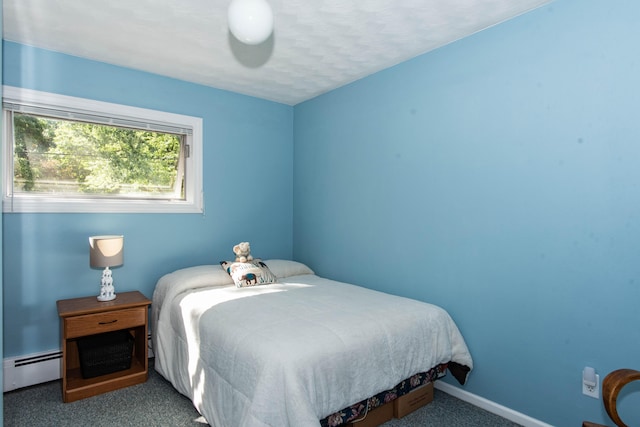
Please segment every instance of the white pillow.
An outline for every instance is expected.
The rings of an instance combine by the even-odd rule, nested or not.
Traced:
[[[176,284],[187,282],[191,282],[195,287],[210,286],[223,286],[233,283],[228,274],[218,265],[200,265],[196,266],[179,269],[165,275],[161,280],[170,282]]]
[[[265,260],[264,262],[269,268],[274,275],[279,278],[283,278],[293,276],[309,274],[315,274],[309,267],[302,263],[296,261],[276,259],[272,259],[270,260]]]
[[[166,274],[159,279],[154,290],[153,299],[161,304],[165,297],[171,289],[180,286],[188,286],[192,288],[197,288],[213,286],[228,286],[234,283],[229,274],[218,265],[201,265],[197,266],[182,268]],[[152,308],[156,307],[155,303]]]

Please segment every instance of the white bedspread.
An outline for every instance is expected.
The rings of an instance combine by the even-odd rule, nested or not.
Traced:
[[[212,286],[208,276],[217,272],[218,266],[203,266],[181,270],[161,278],[153,296],[152,325],[156,370],[173,384],[177,390],[192,399],[197,410],[215,427],[283,426],[302,427],[319,425],[319,420],[338,410],[390,388],[414,374],[428,370],[442,363],[453,361],[472,368],[472,360],[460,332],[446,311],[436,306],[310,275],[288,277],[275,284],[238,289],[230,282],[225,286]]]

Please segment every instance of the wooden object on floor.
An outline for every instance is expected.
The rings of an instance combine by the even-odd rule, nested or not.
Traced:
[[[151,301],[139,292],[118,293],[116,299],[105,302],[99,302],[95,296],[57,301],[58,314],[61,319],[62,353],[62,394],[64,402],[70,402],[136,384],[146,382],[148,374],[148,311]],[[80,358],[78,350],[78,339],[107,332],[127,330],[134,338],[131,368],[91,378],[83,378],[81,371]]]
[[[609,373],[603,382],[602,388],[604,404],[606,410],[609,416],[616,425],[620,427],[628,427],[622,421],[617,413],[616,402],[619,393],[622,388],[629,383],[640,379],[640,371],[629,369],[620,369]]]
[[[616,400],[621,389],[629,383],[640,379],[640,371],[629,369],[619,369],[608,374],[605,378],[602,384],[602,391],[604,407],[607,413],[616,426],[621,427],[627,427],[617,413]],[[583,427],[607,427],[602,425],[585,421],[583,423]]]

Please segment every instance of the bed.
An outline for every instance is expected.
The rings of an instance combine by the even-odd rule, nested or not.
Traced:
[[[454,322],[445,310],[433,305],[319,277],[304,264],[285,260],[257,260],[272,277],[270,283],[260,286],[255,276],[245,274],[240,282],[220,265],[206,265],[186,268],[164,275],[154,289],[152,309],[152,339],[156,370],[181,393],[188,397],[210,425],[217,427],[290,426],[336,426],[370,410],[371,402],[393,398],[408,385],[433,381],[448,369],[462,385],[473,366],[471,357],[463,338]]]

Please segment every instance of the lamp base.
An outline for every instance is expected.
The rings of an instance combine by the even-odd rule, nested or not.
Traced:
[[[116,298],[115,290],[113,284],[112,272],[107,265],[104,270],[102,276],[100,293],[97,297],[97,300],[102,302],[106,301],[110,301]]]
[[[101,295],[97,296],[97,300],[102,302],[109,301],[116,299],[116,295],[117,296],[114,292],[114,294],[111,294],[111,296],[103,296]]]

